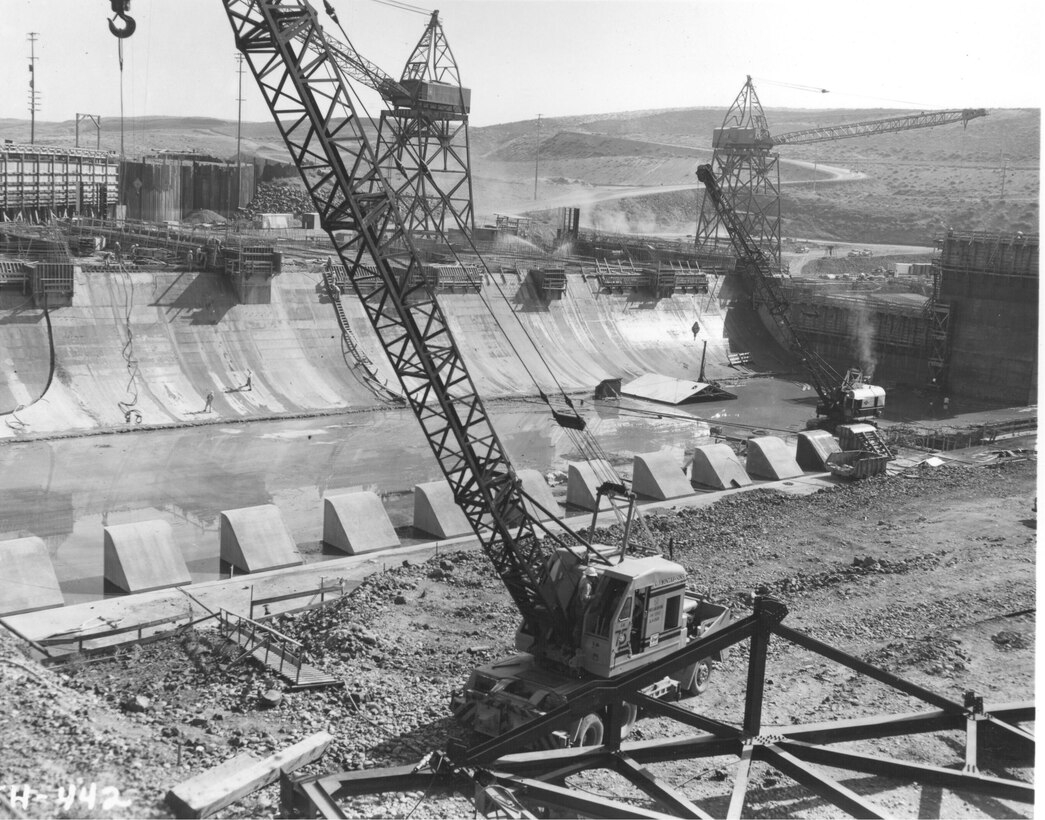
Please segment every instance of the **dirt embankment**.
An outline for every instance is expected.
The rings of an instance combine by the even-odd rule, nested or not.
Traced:
[[[451,554],[377,575],[330,608],[277,619],[275,626],[304,643],[310,660],[345,682],[343,688],[284,694],[278,706],[265,709],[261,694],[282,684],[272,674],[242,662],[225,669],[231,657],[206,630],[123,652],[108,661],[43,670],[21,656],[13,640],[0,638],[0,730],[4,735],[0,766],[10,784],[24,783],[52,796],[75,779],[117,789],[126,806],[91,812],[75,808],[67,816],[166,817],[162,796],[169,786],[244,751],[264,755],[324,728],[337,739],[315,771],[417,762],[427,751],[444,746],[451,731],[447,698],[473,667],[509,651],[517,615],[483,556],[475,552]],[[670,511],[647,516],[638,534],[688,566],[694,584],[744,614],[755,591],[772,593],[790,608],[786,623],[957,700],[968,687],[997,702],[1033,697],[1035,461],[1021,461],[990,468],[948,467],[856,483],[802,498],[763,490],[725,499],[708,508]],[[764,715],[766,724],[817,721],[918,708],[904,697],[896,704],[881,687],[786,644],[773,645]],[[712,760],[696,774],[678,764],[662,764],[656,773],[713,812],[728,803],[730,762]],[[746,672],[746,652],[736,651],[715,671],[710,692],[684,704],[718,718],[737,723]],[[387,795],[350,805],[350,814],[400,816],[427,817],[461,816],[471,809],[459,796]],[[762,789],[748,805],[749,816],[773,816],[798,808],[805,816],[828,817],[832,812],[771,773],[758,771],[753,782]],[[951,741],[921,737],[883,742],[877,751],[943,765],[957,762]],[[902,815],[925,807],[919,787],[876,778],[875,797]],[[241,801],[219,816],[276,816],[279,796],[275,785]],[[947,794],[938,805],[937,816],[994,814]],[[689,731],[660,719],[646,718],[635,729],[638,738]],[[60,816],[53,800],[28,805],[32,817]],[[1025,777],[1008,762],[988,773]],[[1003,804],[1006,814],[1025,816],[1026,808]],[[604,791],[613,787],[596,779],[585,786]]]

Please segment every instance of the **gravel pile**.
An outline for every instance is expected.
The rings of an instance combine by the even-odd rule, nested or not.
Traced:
[[[314,211],[311,199],[300,183],[284,182],[264,182],[259,184],[254,197],[249,204],[239,211],[240,215],[251,218],[261,213],[289,213],[298,214]]]

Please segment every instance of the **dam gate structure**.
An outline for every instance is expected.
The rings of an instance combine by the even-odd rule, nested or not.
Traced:
[[[938,384],[952,394],[1023,404],[1036,404],[1038,358],[1039,234],[949,231],[938,242],[941,252],[933,264],[937,283],[934,308],[947,316],[946,337],[939,346],[942,363]]]

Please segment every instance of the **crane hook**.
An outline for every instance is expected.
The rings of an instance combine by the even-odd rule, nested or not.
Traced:
[[[130,0],[110,0],[111,9],[114,13],[114,17],[107,22],[111,33],[116,37],[122,39],[132,36],[136,28],[136,21],[128,14],[130,2]],[[122,28],[116,24],[117,19],[122,20]]]

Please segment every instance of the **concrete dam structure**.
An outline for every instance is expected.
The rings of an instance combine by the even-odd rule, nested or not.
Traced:
[[[11,289],[0,290],[0,348],[3,358],[0,409],[12,414],[0,434],[7,437],[125,427],[129,424],[161,425],[359,410],[383,405],[355,355],[346,349],[319,271],[288,271],[272,278],[270,304],[240,304],[223,274],[199,272],[86,272],[76,267],[71,305],[46,311]],[[688,379],[697,377],[706,340],[706,377],[713,380],[739,375],[729,364],[730,354],[749,353],[756,368],[774,370],[789,366],[751,308],[732,298],[730,280],[716,280],[709,294],[681,294],[659,299],[601,292],[596,278],[570,272],[564,294],[549,301],[522,272],[492,273],[482,293],[446,293],[439,298],[478,388],[485,398],[537,395],[527,369],[547,387],[555,380],[570,392],[588,392],[604,379],[636,376],[650,372]],[[377,380],[399,389],[356,297],[347,295],[341,301],[359,348],[375,362]]]

